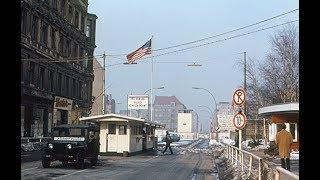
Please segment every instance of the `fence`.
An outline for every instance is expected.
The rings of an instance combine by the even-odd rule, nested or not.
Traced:
[[[281,167],[276,167],[275,180],[280,180],[280,175],[281,173],[289,177],[290,177],[290,179],[298,180],[299,178],[300,177],[291,172]]]
[[[240,149],[236,147],[230,145],[226,145],[227,149],[227,155],[226,153],[227,158],[231,160],[232,164],[234,164],[243,172],[247,172],[248,176],[257,172],[258,180],[262,180],[262,158],[249,152]],[[291,172],[278,166],[277,168],[276,166],[275,176],[275,180],[280,180],[280,175],[283,174],[291,179],[298,180],[299,178],[300,177]],[[258,164],[258,171],[256,171],[253,167],[254,163],[254,159]]]
[[[231,159],[232,164],[235,164],[238,168],[239,166],[242,168],[240,168],[242,172],[247,172],[249,176],[254,173],[255,173],[253,168],[253,160],[256,160],[258,163],[258,180],[261,180],[262,172],[262,158],[251,153],[240,149],[236,147],[228,145],[226,145],[227,147],[227,158],[230,159]],[[245,160],[245,156],[247,157]]]

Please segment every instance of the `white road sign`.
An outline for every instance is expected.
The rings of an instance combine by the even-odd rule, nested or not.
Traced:
[[[246,114],[241,113],[243,112],[239,112],[236,114],[235,115],[233,119],[233,122],[234,126],[238,129],[242,129],[246,124],[247,123],[247,119],[245,115]]]
[[[128,109],[148,109],[148,95],[128,95]]]
[[[246,95],[244,90],[240,88],[241,89],[237,89],[234,93],[233,97],[233,101],[236,105],[240,106],[241,105],[245,102]]]

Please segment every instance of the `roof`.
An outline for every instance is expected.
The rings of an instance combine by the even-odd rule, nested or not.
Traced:
[[[176,102],[174,103],[184,105],[174,96],[155,96],[154,104],[157,105],[170,105],[171,103],[172,102]]]
[[[94,121],[98,122],[107,121],[127,121],[127,122],[131,121],[135,121],[142,122],[146,124],[155,125],[161,126],[161,124],[157,122],[145,120],[145,119],[138,118],[127,116],[117,114],[109,113],[111,114],[107,114],[99,115],[95,116],[83,117],[78,120],[83,121]],[[118,119],[113,119],[113,118],[117,118]]]
[[[287,103],[285,104],[281,104],[269,106],[261,108],[259,108],[258,113],[260,115],[268,115],[278,113],[299,113],[299,103]]]
[[[82,124],[61,124],[63,125],[54,126],[56,127],[60,128],[58,127],[65,128],[81,128],[96,127],[94,125]]]

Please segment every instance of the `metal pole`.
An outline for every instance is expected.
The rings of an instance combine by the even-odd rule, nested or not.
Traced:
[[[103,104],[103,114],[105,114],[105,72],[106,74],[105,65],[105,58],[106,56],[104,51],[103,58],[103,73],[104,71],[103,78],[103,102],[102,100]]]
[[[246,85],[247,87],[246,82],[246,52],[244,52],[244,90],[246,93]],[[247,115],[246,106],[246,102],[244,102],[244,114]],[[244,134],[243,132],[244,136],[244,140],[246,140],[246,127],[244,127]]]
[[[239,149],[242,150],[242,131],[240,128],[239,133]]]
[[[151,112],[150,115],[151,115],[150,120],[153,121],[153,58],[152,56],[151,65],[151,103],[150,101],[151,105],[151,109],[150,107]],[[153,34],[151,38],[152,40],[153,38]],[[151,47],[154,47],[152,45],[151,45]],[[151,49],[152,52],[152,48],[151,48]]]

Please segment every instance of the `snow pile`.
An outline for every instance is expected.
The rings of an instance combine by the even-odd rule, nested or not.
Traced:
[[[220,142],[224,143],[225,144],[231,145],[235,145],[235,141],[231,139],[223,137],[221,139],[220,137]]]
[[[215,145],[216,146],[221,146],[222,144],[218,142],[214,139],[210,139],[209,144],[209,146]]]
[[[246,141],[242,141],[242,143],[241,143],[243,148],[245,149],[249,149],[252,147],[248,146],[248,145],[251,140],[244,140]]]
[[[299,151],[292,151],[290,154],[290,159],[295,160],[299,160]]]

